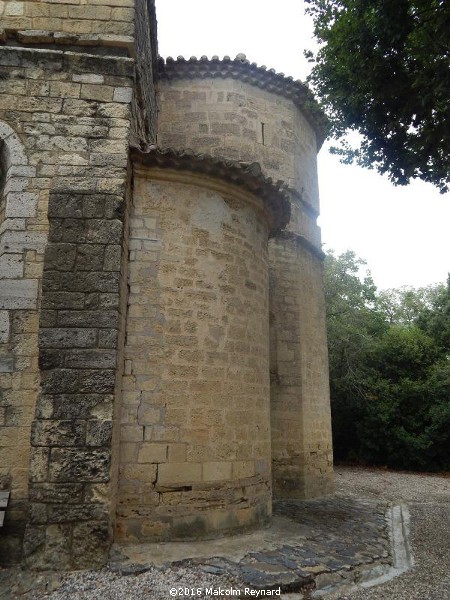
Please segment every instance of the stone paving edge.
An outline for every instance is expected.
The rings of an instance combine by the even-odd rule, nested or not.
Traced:
[[[343,576],[349,575],[359,579],[353,582],[345,581],[325,586],[312,592],[311,598],[323,598],[337,592],[347,594],[383,584],[404,573],[414,567],[414,559],[410,542],[410,513],[407,505],[403,504],[389,507],[386,517],[389,528],[389,536],[391,544],[393,561],[393,566],[379,564],[374,567],[361,571],[357,570],[348,572],[348,574],[338,573]],[[305,596],[298,594],[282,594],[282,598],[289,600],[302,600]]]

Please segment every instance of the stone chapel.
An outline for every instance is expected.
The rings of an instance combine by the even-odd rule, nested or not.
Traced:
[[[234,534],[264,526],[270,521],[272,498],[309,498],[332,491],[332,455],[324,297],[316,157],[325,136],[326,122],[306,85],[248,61],[245,56],[162,59],[158,56],[154,0],[15,0],[0,3],[0,489],[10,493],[0,539],[0,563],[21,563],[36,569],[77,569],[104,565],[112,541],[126,542],[186,540]]]

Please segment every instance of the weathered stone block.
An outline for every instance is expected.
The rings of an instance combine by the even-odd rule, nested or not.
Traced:
[[[105,564],[108,555],[111,533],[106,515],[104,520],[100,522],[81,523],[74,526],[73,531],[73,564],[77,569],[86,568],[100,568]]]
[[[82,218],[82,214],[83,196],[60,193],[52,193],[49,200],[48,213],[49,218]]]
[[[46,448],[33,448],[31,452],[30,459],[30,482],[43,482],[48,480],[48,472],[49,450]]]
[[[76,326],[83,327],[117,328],[119,323],[119,316],[117,310],[95,310],[73,311],[60,310],[58,317],[58,323],[63,327],[71,327]]]
[[[71,562],[71,539],[72,527],[69,525],[55,525],[44,526],[36,525],[28,525],[26,531],[26,536],[24,542],[24,552],[26,559],[26,564],[39,570],[47,570],[51,568],[58,569],[69,569]]]
[[[98,271],[102,270],[103,266],[105,249],[103,245],[94,244],[78,244],[77,249],[77,258],[76,262],[77,270],[88,271]]]
[[[31,483],[29,489],[29,498],[31,502],[43,503],[42,502],[58,504],[77,503],[81,503],[83,496],[83,484],[74,482],[70,483]]]
[[[79,377],[78,371],[60,368],[55,368],[52,370],[42,372],[41,389],[44,394],[52,394],[75,393],[78,391]]]
[[[87,272],[85,273],[61,273],[61,287],[69,291],[100,292],[117,292],[119,288],[119,273],[91,272]]]
[[[81,504],[71,503],[67,505],[55,504],[48,504],[48,520],[52,523],[67,523],[71,522],[78,523],[83,521],[107,519],[107,510],[104,505],[97,503],[79,503]]]
[[[86,446],[92,447],[109,446],[111,442],[112,436],[113,425],[112,421],[105,421],[98,419],[88,420],[86,427]]]
[[[19,191],[11,191],[7,194],[7,198],[5,212],[5,217],[20,218],[34,217],[36,214],[38,199],[38,195],[34,193]]]
[[[102,194],[93,194],[83,197],[83,216],[87,218],[97,219],[104,217],[104,208],[106,200],[106,196]]]
[[[111,395],[98,393],[84,394],[75,393],[73,394],[62,394],[47,396],[52,405],[52,410],[51,417],[57,419],[83,419],[91,417],[96,417],[100,419],[105,419],[112,415],[112,409],[114,397]]]
[[[3,254],[0,258],[0,277],[7,279],[21,279],[23,276],[24,267],[23,254]]]
[[[54,81],[50,83],[50,96],[58,97],[63,98],[80,98],[80,84],[76,83],[66,82]]]
[[[29,506],[28,521],[31,524],[45,524],[48,522],[47,507],[47,503],[34,503]]]
[[[116,348],[118,340],[118,334],[119,334],[118,330],[102,330],[104,329],[98,331],[98,346],[101,348]]]
[[[115,350],[102,350],[95,349],[91,350],[70,350],[65,353],[65,366],[69,368],[82,369],[110,369],[116,367],[116,356],[117,354]]]
[[[141,445],[138,454],[138,463],[163,463],[167,462],[168,458],[168,448],[167,444],[149,443],[145,443]]]
[[[100,482],[105,482],[109,481],[110,456],[110,450],[95,450],[64,448],[55,448],[51,450],[49,465],[49,473],[50,481],[55,482],[71,482],[75,481]]]
[[[45,309],[66,309],[79,310],[83,308],[85,295],[80,292],[66,292],[62,291],[56,292],[47,291],[43,296],[42,303],[42,307]]]
[[[202,463],[167,463],[163,464],[160,464],[158,468],[158,473],[157,486],[165,486],[183,483],[187,484],[195,482],[201,481],[202,477]]]
[[[124,212],[125,208],[125,204],[124,200],[122,196],[108,195],[105,198],[105,217],[111,219],[122,219]]]
[[[61,276],[60,272],[52,271],[44,271],[42,278],[42,287],[43,291],[59,291],[61,288]]]
[[[123,480],[132,481],[142,482],[142,484],[149,484],[153,485],[156,480],[157,474],[157,464],[127,464],[122,467],[122,476]]]
[[[79,219],[73,219],[68,218],[64,219],[54,219],[51,221],[51,225],[49,233],[49,242],[57,243],[59,242],[75,244],[85,239],[85,225],[83,221]],[[51,269],[51,265],[49,264],[48,268]]]
[[[29,524],[26,528],[23,543],[23,550],[25,557],[32,555],[37,549],[43,547],[45,543],[45,526],[38,526]]]
[[[0,373],[10,373],[14,371],[14,358],[12,357],[0,357]]]
[[[115,87],[114,90],[113,101],[116,102],[123,103],[127,103],[131,102],[133,95],[133,89],[129,87]]]
[[[87,228],[86,231],[86,240],[91,243],[96,244],[119,244],[121,240],[122,234],[123,223],[118,220],[89,219],[86,223]]]
[[[75,244],[61,243],[53,243],[46,248],[45,259],[46,268],[59,271],[71,271],[74,267],[77,249]]]
[[[108,245],[105,249],[103,268],[103,270],[108,271],[120,271],[122,249],[120,245]]]
[[[93,347],[96,342],[96,329],[72,328],[50,328],[41,330],[39,334],[39,343],[42,348],[86,348]]]
[[[85,440],[85,422],[74,420],[67,421],[59,420],[40,420],[34,422],[32,426],[31,441],[34,446],[55,446],[59,447],[72,446],[82,446]]]
[[[9,340],[10,329],[9,312],[5,310],[0,310],[0,343],[5,343]]]
[[[37,301],[38,284],[37,280],[31,279],[26,279],[10,280],[6,279],[4,280],[0,280],[0,309],[7,309],[11,310],[24,309],[32,309],[36,307]]]
[[[79,382],[78,391],[82,393],[107,393],[105,394],[113,393],[115,388],[115,370],[101,370],[95,371],[89,370],[80,371],[78,378]]]
[[[40,326],[44,328],[53,327],[57,326],[57,311],[55,310],[49,310],[41,309],[40,320]]]
[[[114,88],[109,86],[100,84],[96,84],[84,83],[81,87],[81,92],[80,97],[89,100],[96,100],[100,102],[111,102],[113,98]]]

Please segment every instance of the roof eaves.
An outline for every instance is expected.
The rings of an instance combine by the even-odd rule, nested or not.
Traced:
[[[281,181],[274,181],[269,177],[264,177],[259,163],[248,163],[222,159],[206,154],[198,154],[190,150],[178,150],[171,148],[162,148],[152,145],[142,149],[132,147],[132,153],[133,159],[151,167],[168,168],[199,173],[222,180],[242,188],[260,198],[274,218],[274,225],[272,234],[285,228],[290,218],[290,205],[288,189],[285,183]]]
[[[265,90],[285,97],[293,101],[303,112],[315,131],[319,149],[328,134],[328,120],[306,84],[276,71],[249,61],[244,54],[239,54],[233,59],[226,55],[222,60],[217,56],[213,56],[210,60],[206,55],[199,58],[193,57],[186,59],[180,55],[176,60],[171,57],[158,59],[158,70],[160,78],[169,80],[203,78],[228,78],[237,79]]]

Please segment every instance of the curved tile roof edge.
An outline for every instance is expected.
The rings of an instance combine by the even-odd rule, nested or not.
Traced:
[[[274,225],[272,234],[285,228],[290,219],[290,205],[288,188],[283,181],[274,181],[269,177],[265,177],[262,172],[261,167],[258,162],[248,163],[222,159],[206,154],[198,154],[189,149],[185,150],[177,150],[173,148],[162,148],[155,145],[151,145],[142,149],[135,147],[131,148],[133,158],[148,166],[190,171],[210,176],[243,188],[247,191],[256,195],[261,199],[274,218]]]
[[[273,69],[267,69],[264,65],[260,66],[247,60],[245,54],[239,54],[233,59],[226,55],[222,60],[217,56],[213,56],[210,60],[206,55],[200,58],[194,57],[187,59],[179,55],[176,60],[169,56],[165,60],[161,57],[158,58],[158,72],[160,78],[169,80],[213,77],[214,78],[231,78],[246,82],[267,91],[280,95],[293,101],[303,112],[315,131],[319,149],[326,138],[328,130],[328,120],[308,86],[299,80],[295,80],[290,76],[286,76],[282,73],[278,73]]]

